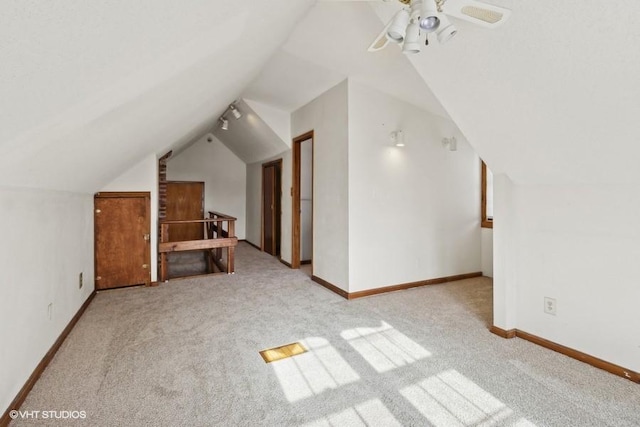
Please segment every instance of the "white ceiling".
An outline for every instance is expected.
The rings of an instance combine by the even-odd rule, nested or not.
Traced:
[[[135,0],[77,0],[25,1],[0,1],[0,185],[94,192],[149,153],[159,153],[188,142],[208,131],[231,101],[241,96],[288,111],[294,110],[348,76],[453,121],[496,172],[505,172],[518,183],[640,183],[640,133],[637,123],[640,116],[640,52],[636,45],[640,37],[640,2],[628,0],[615,3],[592,0],[491,1],[513,9],[511,19],[499,29],[487,30],[458,20],[459,34],[445,46],[433,43],[421,53],[407,58],[394,46],[373,55],[365,50],[398,6],[397,2],[286,0]]]
[[[242,112],[242,117],[238,120],[231,114],[226,114],[229,124],[228,130],[222,130],[220,126],[214,126],[213,134],[222,142],[237,156],[245,163],[249,164],[278,155],[290,148],[262,119],[247,103],[241,100],[237,104],[238,110]]]
[[[384,26],[369,4],[374,2],[350,1],[319,1],[298,24],[285,43],[258,76],[244,92],[243,97],[266,103],[286,111],[292,111],[309,102],[319,95],[348,77],[415,105],[442,117],[448,117],[439,102],[406,57],[397,46],[390,46],[383,51],[372,53],[367,52],[368,47]]]

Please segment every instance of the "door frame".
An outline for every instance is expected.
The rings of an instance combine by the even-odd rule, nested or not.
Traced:
[[[300,232],[301,224],[301,218],[300,214],[301,204],[301,145],[304,141],[311,140],[312,148],[312,168],[311,172],[312,188],[312,196],[313,190],[314,141],[314,129],[292,139],[292,169],[293,173],[292,182],[292,242],[291,269],[299,269],[301,264]],[[313,208],[312,210],[312,231],[313,229]]]
[[[147,241],[147,248],[145,256],[146,263],[149,267],[148,269],[149,273],[147,279],[144,283],[145,286],[151,286],[151,274],[152,270],[151,261],[151,230],[152,226],[151,215],[151,192],[99,192],[94,194],[94,205],[93,209],[94,219],[94,270],[96,270],[98,265],[96,245],[97,247],[96,228],[96,216],[97,214],[95,204],[96,199],[117,198],[145,198],[145,215],[149,220],[149,238]],[[96,271],[94,271],[94,284],[97,276]],[[136,285],[127,285],[130,286],[138,286]],[[97,290],[97,285],[94,286]]]
[[[260,219],[261,229],[260,248],[264,253],[265,249],[265,231],[264,226],[265,206],[264,199],[265,201],[264,173],[266,168],[274,166],[277,166],[277,172],[279,176],[275,181],[274,185],[278,183],[280,184],[280,188],[276,188],[275,199],[278,199],[276,211],[275,209],[274,222],[281,222],[281,210],[282,188],[282,168],[283,160],[281,158],[276,160],[270,161],[262,164],[261,174],[261,221]],[[275,233],[278,229],[277,224],[274,231],[274,239],[278,239],[281,240],[281,228],[279,229],[280,233]],[[278,252],[276,244],[276,256],[279,256]]]

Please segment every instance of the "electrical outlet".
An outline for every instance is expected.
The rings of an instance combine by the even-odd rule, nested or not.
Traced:
[[[557,308],[556,299],[548,297],[544,297],[544,312],[548,314],[555,315],[557,314]]]
[[[53,304],[52,302],[48,304],[47,312],[49,321],[50,320],[52,320],[52,316]]]
[[[80,272],[79,275],[79,289],[82,289],[83,285],[83,272]]]

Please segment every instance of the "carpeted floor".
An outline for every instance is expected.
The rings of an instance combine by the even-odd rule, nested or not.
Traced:
[[[306,274],[288,269],[275,259],[243,243],[237,249],[237,274],[174,281],[155,288],[133,288],[99,293],[34,388],[21,411],[86,411],[85,420],[15,420],[12,425],[153,426],[450,426],[640,426],[640,386],[519,339],[505,340],[488,333],[491,316],[491,280],[480,278],[398,292],[348,302],[310,281]],[[310,352],[266,365],[258,351],[302,340]]]

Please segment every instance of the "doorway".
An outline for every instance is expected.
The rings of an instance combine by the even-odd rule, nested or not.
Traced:
[[[142,284],[149,285],[151,281],[150,250],[150,192],[132,192],[128,193],[114,192],[103,192],[95,194],[94,201],[94,224],[95,288],[101,290]]]
[[[273,256],[280,256],[281,240],[281,193],[282,195],[281,183],[282,159],[262,164],[262,240],[261,245],[263,250]]]
[[[292,219],[292,268],[299,269],[301,264],[312,264],[313,256],[313,152],[314,132],[310,131],[293,139]]]
[[[200,220],[204,219],[204,182],[171,181],[167,183],[166,208],[166,220]],[[170,241],[177,241],[200,240],[204,239],[204,227],[200,224],[171,224],[169,231],[169,237]]]
[[[204,182],[170,181],[167,184],[166,201],[166,220],[170,221],[193,220],[204,220]],[[194,251],[174,252],[170,253],[166,256],[167,264],[167,277],[171,279],[208,274],[212,272],[213,265],[209,251],[203,250],[192,250]],[[186,224],[170,224],[168,231],[168,242],[176,242],[198,240],[203,240],[205,235],[203,223],[188,223]]]

